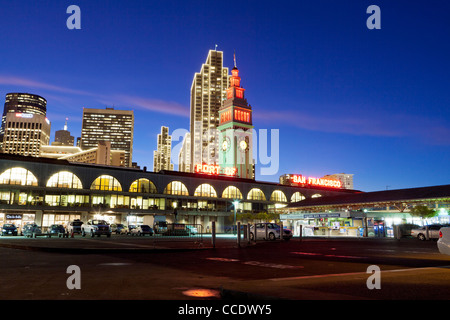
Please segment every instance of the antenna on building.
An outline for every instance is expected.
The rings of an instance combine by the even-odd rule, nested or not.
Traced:
[[[218,46],[219,45],[215,44],[215,51],[217,51],[217,48]]]
[[[64,127],[64,131],[67,131],[67,123],[68,119],[67,117],[66,117],[65,121],[66,119]]]

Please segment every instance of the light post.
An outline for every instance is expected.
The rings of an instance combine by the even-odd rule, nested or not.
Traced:
[[[239,201],[235,200],[234,202],[233,200],[234,212],[234,226],[236,226],[236,218],[237,206],[239,203]],[[235,231],[233,227],[234,232],[232,233],[236,234],[236,229]]]

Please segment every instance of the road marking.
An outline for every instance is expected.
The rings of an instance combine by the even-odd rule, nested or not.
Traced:
[[[210,258],[205,258],[208,260],[216,261],[227,262],[239,262],[239,260],[237,259],[220,258],[215,258],[214,257]]]
[[[267,263],[255,261],[245,261],[247,262],[243,262],[243,264],[248,265],[256,266],[273,268],[282,269],[292,269],[305,268],[302,266],[296,266],[279,264]]]
[[[355,259],[362,259],[366,257],[351,256],[339,255],[330,255],[332,254],[326,255],[318,253],[302,252],[291,252],[292,254],[303,255],[317,256],[332,257],[340,258]]]
[[[367,272],[365,271],[363,272],[346,273],[332,274],[326,274],[306,276],[289,277],[281,278],[274,278],[268,279],[266,280],[277,282],[275,281],[297,280],[332,277],[341,277],[357,275],[363,275],[367,276]],[[382,270],[381,273],[407,272],[414,271],[435,270],[446,269],[450,268],[450,266],[441,266],[439,267],[426,267],[420,268],[402,269],[386,270]]]
[[[305,268],[302,266],[296,266],[280,264],[267,263],[263,262],[255,261],[241,261],[237,259],[221,258],[217,258],[214,257],[210,258],[205,258],[208,260],[224,262],[240,262],[245,265],[274,268],[281,269],[292,269]]]

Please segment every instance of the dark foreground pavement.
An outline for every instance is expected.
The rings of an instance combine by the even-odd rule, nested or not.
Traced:
[[[76,238],[50,239],[0,238],[0,268],[2,279],[0,290],[0,299],[5,300],[199,300],[225,300],[229,299],[266,301],[285,300],[289,301],[330,300],[450,300],[450,256],[440,255],[434,241],[421,242],[415,239],[394,240],[313,238],[300,240],[249,243],[243,240],[239,249],[234,238],[218,237],[214,249],[210,238],[204,236],[202,241],[176,241],[120,236],[108,238]],[[67,285],[72,273],[68,272],[68,266],[79,266],[81,289],[69,289]],[[368,269],[371,265],[378,267],[380,288],[368,289],[368,281],[372,274]]]

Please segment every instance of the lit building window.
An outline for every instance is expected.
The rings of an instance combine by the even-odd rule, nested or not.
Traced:
[[[80,180],[77,176],[70,172],[66,171],[61,171],[51,176],[47,183],[47,187],[64,188],[82,189],[82,184]]]
[[[23,168],[15,167],[17,168],[12,168],[5,171],[0,175],[0,184],[18,185],[27,186],[37,186],[38,184],[37,180],[33,173]]]
[[[203,197],[217,197],[217,193],[213,187],[211,185],[207,184],[200,184],[196,189],[194,193],[194,196]]]
[[[156,187],[153,182],[147,179],[143,178],[136,180],[132,183],[130,187],[129,192],[148,193],[157,193],[157,191]]]
[[[229,186],[223,191],[222,198],[235,199],[243,199],[242,193],[240,191],[237,187],[233,186]]]
[[[278,190],[274,190],[270,198],[270,201],[279,202],[287,202],[287,199],[285,195],[282,191]]]
[[[102,175],[95,179],[91,186],[92,191],[93,190],[114,191],[122,191],[122,187],[117,179],[111,176],[107,175]]]
[[[250,190],[247,196],[247,200],[261,200],[266,201],[266,198],[262,190],[257,188],[254,188]]]
[[[170,183],[169,183],[165,189],[164,192],[164,194],[175,195],[180,195],[189,196],[188,191],[186,187],[182,182],[178,181],[174,181]]]
[[[305,199],[305,196],[299,192],[295,192],[291,197],[291,202],[297,202],[301,201]]]

